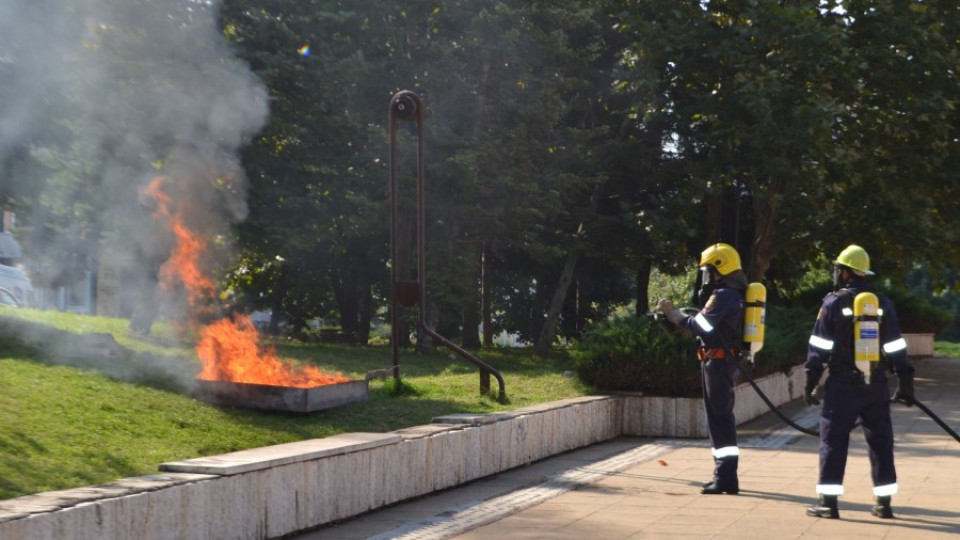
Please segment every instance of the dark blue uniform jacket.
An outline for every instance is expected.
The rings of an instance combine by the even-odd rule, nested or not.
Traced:
[[[887,297],[872,290],[865,281],[856,280],[846,288],[828,294],[824,299],[810,338],[805,369],[807,373],[819,378],[825,366],[829,364],[831,377],[852,378],[860,376],[854,361],[854,322],[852,314],[853,298],[861,292],[875,292],[880,302],[880,325],[881,369],[874,369],[870,383],[887,381],[886,372],[895,371],[898,376],[913,374],[914,367],[907,354],[907,345],[900,333],[899,321],[893,304]]]

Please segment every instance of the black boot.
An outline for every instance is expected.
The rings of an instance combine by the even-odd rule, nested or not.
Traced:
[[[701,490],[701,494],[730,494],[735,495],[739,493],[738,479],[723,481],[715,478],[715,480],[704,485]]]
[[[807,508],[806,512],[808,516],[835,519],[839,519],[839,513],[837,503],[837,496],[833,495],[825,495],[821,494],[816,505]]]
[[[738,466],[738,456],[730,456],[723,458],[715,458],[714,462],[715,466],[714,475],[712,480],[702,484],[701,494],[737,494],[739,491],[737,472]]]
[[[872,510],[873,515],[883,519],[893,519],[894,517],[891,506],[891,496],[878,496],[876,499],[876,503]]]

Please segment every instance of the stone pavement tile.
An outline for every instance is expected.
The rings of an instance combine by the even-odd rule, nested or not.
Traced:
[[[636,519],[631,516],[620,513],[602,513],[589,516],[560,528],[551,530],[548,534],[544,534],[539,538],[547,538],[559,540],[579,540],[599,538],[606,540],[616,540],[625,539],[630,537],[648,526],[648,522]],[[501,538],[512,538],[507,535]]]
[[[686,524],[681,527],[675,524],[663,523],[655,523],[643,528],[640,535],[634,535],[628,538],[640,538],[657,539],[681,535],[690,538],[715,538],[720,534],[721,527],[716,527],[708,523],[690,524]]]
[[[802,508],[800,512],[793,512],[781,509],[766,507],[750,513],[741,515],[729,526],[720,532],[715,538],[771,539],[796,538],[806,535],[807,531],[814,525],[813,519],[805,515]]]
[[[621,490],[595,485],[588,485],[563,494],[564,502],[576,505],[605,505],[616,504],[629,496]]]
[[[698,534],[664,533],[654,535],[644,531],[641,532],[628,538],[627,540],[702,540],[704,537]]]
[[[684,507],[686,509],[692,509],[696,511],[704,511],[721,510],[730,513],[738,513],[754,511],[762,505],[765,499],[763,495],[754,495],[750,493],[741,491],[739,495],[734,496],[730,495],[722,495],[710,496],[697,494],[692,498],[691,502]]]
[[[543,529],[539,528],[522,528],[513,526],[504,520],[479,528],[464,533],[455,537],[458,540],[493,540],[497,539],[506,540],[542,540],[548,538],[558,538],[552,534],[546,535]]]
[[[564,502],[554,502],[558,499],[552,499],[534,507],[508,517],[503,520],[508,521],[510,525],[521,528],[534,527],[541,527],[547,530],[551,530],[565,526],[582,519],[610,506],[606,504],[592,504],[588,505]]]
[[[804,533],[803,537],[840,539],[855,538],[883,538],[890,528],[884,521],[874,517],[867,513],[854,513],[841,511],[841,519],[837,520],[831,519],[808,518],[815,523]]]
[[[617,504],[626,508],[675,508],[684,506],[693,501],[695,497],[702,497],[699,493],[699,487],[694,487],[685,482],[681,487],[674,484],[665,485],[661,482],[648,482],[633,489],[628,496],[618,501]]]
[[[577,540],[592,539],[615,540],[626,539],[637,533],[647,522],[630,519],[620,516],[616,519],[612,519],[608,516],[583,518],[559,527],[548,526],[519,520],[517,516],[512,516],[492,524],[455,536],[456,540],[482,540],[498,539],[521,540],[531,539],[542,540],[546,538],[553,540]]]
[[[885,540],[942,540],[948,538],[956,538],[960,531],[960,526],[955,525],[952,527],[944,526],[931,520],[925,520],[913,519],[909,517],[898,517],[885,537]]]
[[[743,510],[732,511],[724,508],[698,508],[684,507],[666,513],[654,523],[654,527],[666,525],[676,526],[673,530],[685,530],[689,527],[696,528],[707,528],[717,533],[734,522]]]

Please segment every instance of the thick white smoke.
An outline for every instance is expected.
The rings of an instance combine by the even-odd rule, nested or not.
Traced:
[[[219,234],[246,216],[246,182],[237,157],[241,147],[264,126],[268,115],[267,89],[229,49],[218,21],[220,0],[1,0],[0,5],[0,201],[30,202],[16,207],[28,233],[23,240],[26,262],[41,251],[45,255],[43,272],[53,277],[81,259],[94,266],[102,250],[121,251],[126,273],[148,277],[155,276],[158,263],[169,255],[171,243],[168,233],[158,228],[142,190],[155,176],[166,175],[175,186],[170,193],[203,210],[190,216],[205,233]],[[77,211],[70,202],[92,194],[93,205]],[[56,209],[70,207],[78,222],[70,224],[71,214]],[[147,284],[128,291],[143,295]],[[55,253],[71,254],[60,261]]]

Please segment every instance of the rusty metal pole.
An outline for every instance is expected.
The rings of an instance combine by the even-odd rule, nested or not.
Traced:
[[[390,162],[390,203],[391,223],[390,227],[391,239],[391,340],[394,378],[398,383],[400,379],[398,311],[405,304],[410,304],[411,289],[417,287],[417,298],[422,300],[423,287],[419,280],[413,283],[399,275],[398,263],[399,259],[399,203],[396,167],[397,161],[397,141],[396,128],[397,120],[418,120],[418,192],[422,181],[423,144],[422,140],[423,118],[422,108],[419,97],[415,93],[408,91],[400,91],[392,97],[389,108]],[[422,275],[421,268],[417,268],[418,277]],[[418,206],[423,203],[418,197]],[[418,230],[423,226],[418,223]]]
[[[420,336],[428,335],[477,366],[480,371],[480,391],[482,395],[490,394],[490,376],[495,376],[499,384],[498,402],[506,403],[505,383],[499,372],[427,326],[425,315],[426,310],[425,197],[424,172],[425,168],[423,127],[424,123],[424,109],[418,94],[404,90],[395,94],[391,100],[389,125],[391,150],[390,186],[391,208],[391,255],[392,259],[391,274],[392,295],[391,316],[392,329],[391,338],[393,350],[394,376],[399,382],[399,332],[397,324],[397,313],[401,303],[410,299],[415,288],[419,315],[418,319]],[[403,279],[397,274],[398,248],[397,236],[399,229],[396,170],[396,119],[417,121],[417,246],[418,262],[415,283]]]

